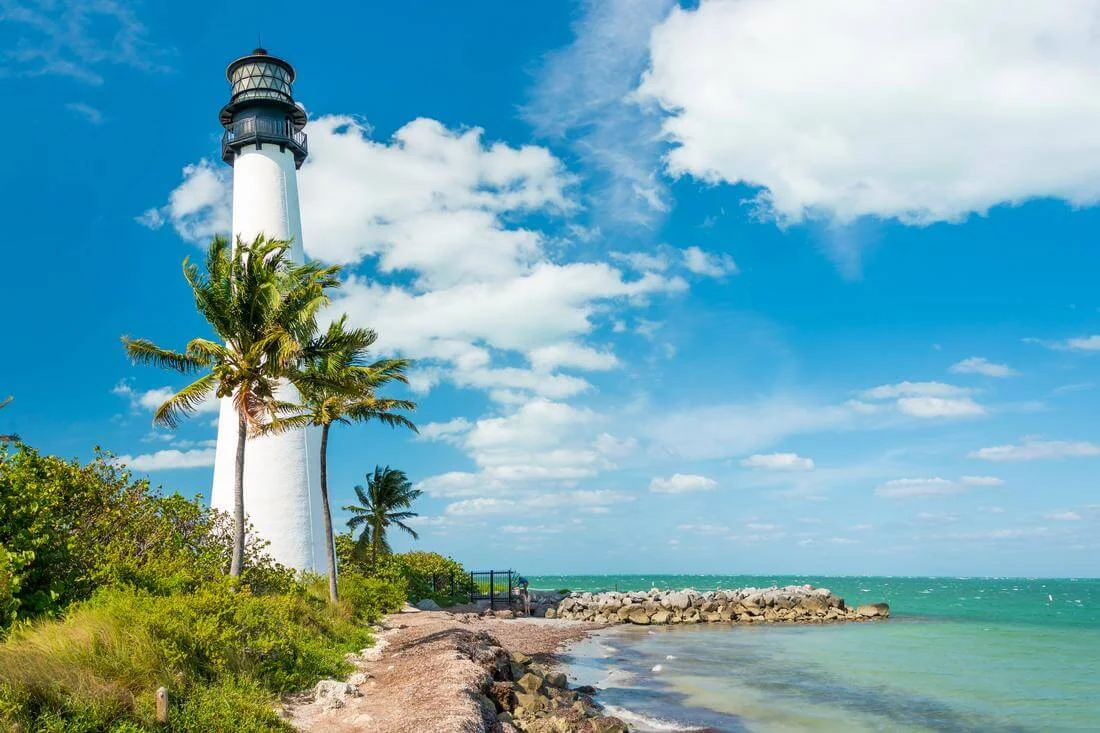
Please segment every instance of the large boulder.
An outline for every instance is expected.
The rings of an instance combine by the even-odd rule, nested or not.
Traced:
[[[330,679],[320,680],[316,685],[313,692],[314,700],[330,710],[343,707],[347,698],[362,696],[357,687],[347,682]]]
[[[692,600],[688,593],[684,592],[678,592],[670,594],[666,599],[670,609],[683,610],[689,608],[692,604]]]
[[[416,603],[416,608],[422,611],[436,611],[441,610],[441,607],[433,600],[429,598],[425,598]]]
[[[890,612],[889,605],[885,603],[863,604],[856,609],[856,613],[860,616],[866,618],[888,618]]]

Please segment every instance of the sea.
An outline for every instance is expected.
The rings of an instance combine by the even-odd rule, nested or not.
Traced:
[[[843,596],[848,605],[884,601],[891,605],[891,617],[885,621],[810,626],[703,624],[687,626],[613,626],[570,648],[562,657],[572,684],[598,687],[597,700],[641,733],[649,731],[748,731],[764,733],[792,731],[918,731],[981,732],[1100,731],[1100,579],[662,575],[529,576],[531,588],[585,590],[714,589],[812,584]]]

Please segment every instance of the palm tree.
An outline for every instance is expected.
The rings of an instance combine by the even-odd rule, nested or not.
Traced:
[[[418,534],[403,522],[419,515],[415,512],[398,510],[406,509],[421,495],[421,491],[413,488],[405,473],[387,466],[383,468],[376,466],[373,475],[367,474],[368,483],[367,490],[358,485],[354,488],[361,505],[344,506],[344,510],[353,514],[347,525],[353,532],[357,527],[363,526],[357,545],[357,551],[362,555],[369,546],[370,564],[375,566],[380,556],[391,553],[391,549],[386,537],[386,529],[393,524],[418,540]]]
[[[13,442],[11,443],[19,442],[19,436],[15,434],[0,434],[0,442]],[[0,409],[8,405],[14,398],[10,396],[0,401]]]
[[[412,401],[377,397],[377,390],[392,381],[407,383],[405,372],[410,362],[406,359],[385,359],[365,364],[367,351],[377,340],[377,333],[368,329],[348,329],[345,315],[331,324],[325,333],[311,344],[312,357],[301,370],[290,377],[301,394],[301,405],[285,408],[296,413],[288,417],[278,417],[264,428],[264,432],[277,432],[309,425],[319,426],[321,430],[320,451],[320,486],[324,521],[329,593],[333,602],[338,600],[334,538],[327,478],[327,452],[329,431],[333,424],[377,421],[392,427],[406,427],[416,432],[413,422],[396,411],[416,409]]]
[[[238,240],[235,248],[219,236],[211,242],[203,272],[185,258],[184,275],[194,294],[196,308],[216,334],[217,340],[197,338],[190,341],[183,352],[161,348],[148,340],[122,337],[127,352],[133,361],[187,373],[203,372],[201,376],[165,401],[154,413],[154,424],[172,428],[210,397],[232,398],[238,417],[234,494],[234,540],[229,575],[238,578],[243,570],[245,539],[243,482],[247,436],[275,415],[279,404],[275,392],[281,381],[308,353],[306,346],[316,336],[315,312],[329,301],[325,289],[337,285],[338,268],[294,264],[289,258],[289,242],[259,236],[249,244]]]

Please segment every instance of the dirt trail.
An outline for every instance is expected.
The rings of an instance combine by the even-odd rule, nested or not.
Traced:
[[[459,648],[479,631],[488,631],[510,652],[518,651],[543,661],[552,661],[552,655],[561,645],[582,638],[597,626],[569,621],[525,618],[508,620],[439,611],[394,614],[386,620],[391,628],[378,634],[383,649],[379,659],[358,662],[359,671],[349,679],[350,687],[313,701],[311,694],[289,700],[286,706],[289,722],[300,730],[330,733],[369,731],[373,733],[405,733],[411,730],[426,733],[472,733],[486,730],[478,703],[472,693],[484,671]]]

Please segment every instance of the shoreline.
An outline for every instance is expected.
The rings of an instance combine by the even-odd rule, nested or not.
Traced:
[[[297,730],[310,731],[398,733],[409,730],[485,733],[544,732],[625,733],[633,728],[604,710],[591,683],[571,689],[562,669],[566,648],[618,625],[662,625],[724,622],[731,625],[764,623],[809,624],[862,621],[889,616],[886,604],[849,609],[838,595],[810,586],[775,588],[699,592],[692,590],[607,593],[532,594],[532,617],[517,617],[510,611],[495,613],[471,605],[443,610],[423,610],[410,606],[386,618],[377,630],[375,646],[346,656],[356,669],[346,680],[321,680],[313,690],[283,697],[282,717]]]

